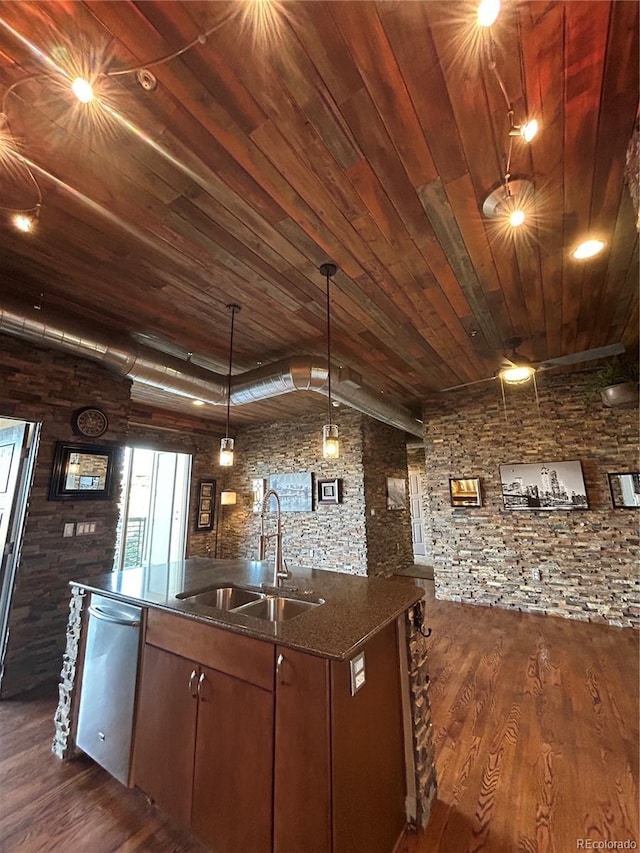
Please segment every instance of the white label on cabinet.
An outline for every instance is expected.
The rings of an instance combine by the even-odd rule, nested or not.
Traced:
[[[365,655],[363,651],[351,660],[350,659],[351,693],[352,696],[364,685],[366,680],[365,673]]]

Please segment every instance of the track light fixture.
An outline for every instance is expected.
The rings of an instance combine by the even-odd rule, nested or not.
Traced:
[[[324,263],[319,268],[320,273],[326,277],[326,304],[327,326],[327,366],[328,388],[328,413],[327,422],[323,427],[323,457],[329,459],[337,459],[339,455],[339,433],[338,426],[332,423],[331,375],[331,326],[330,303],[330,281],[337,271],[337,266],[332,263]]]
[[[483,0],[478,4],[477,17],[478,25],[485,27],[491,27],[496,20],[499,14],[501,5],[500,0]]]
[[[535,138],[539,129],[538,121],[530,116],[521,124],[515,123],[515,110],[497,66],[494,56],[494,39],[489,35],[488,48],[488,65],[495,77],[507,107],[508,130],[507,135],[508,142],[507,151],[504,157],[504,170],[501,187],[491,192],[483,202],[483,214],[490,218],[503,217],[507,225],[513,229],[519,228],[526,222],[529,211],[523,197],[525,195],[529,196],[529,208],[533,195],[533,186],[528,180],[511,180],[511,172],[514,139],[519,139],[528,144]],[[483,0],[478,9],[479,21],[481,8],[486,1],[488,10],[494,9],[496,18],[500,7],[491,6],[488,0]]]
[[[241,310],[239,305],[231,303],[225,307],[231,312],[231,325],[229,355],[229,365],[227,387],[227,401],[226,428],[225,437],[221,439],[219,464],[224,467],[229,467],[233,466],[234,460],[234,439],[229,437],[230,411],[230,402],[233,350],[234,327],[235,313]]]

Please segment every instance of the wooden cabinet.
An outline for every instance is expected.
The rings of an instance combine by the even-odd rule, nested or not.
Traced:
[[[229,853],[391,853],[405,827],[405,779],[401,691],[396,624],[390,623],[364,644],[366,682],[356,693],[351,693],[349,661],[336,661],[256,640],[165,613],[150,611],[148,615],[134,750],[134,783],[214,850]]]
[[[274,852],[282,853],[391,853],[404,830],[406,820],[404,803],[406,788],[401,690],[396,625],[391,622],[364,646],[366,682],[355,694],[351,695],[349,662],[327,660],[278,646],[279,663],[276,678],[274,813]]]
[[[150,614],[149,629],[144,650],[136,727],[133,779],[162,809],[193,830],[198,837],[215,849],[231,853],[253,851],[268,853],[272,850],[273,764],[273,646],[225,633],[231,640],[217,661],[224,672],[176,653],[200,650],[208,665],[215,662],[216,629],[162,614],[160,620]],[[256,680],[272,689],[252,683],[256,662],[262,660],[262,670]],[[235,640],[241,641],[235,648],[238,657],[230,652]],[[208,643],[200,629],[212,633]],[[242,652],[248,652],[247,660],[243,659]]]

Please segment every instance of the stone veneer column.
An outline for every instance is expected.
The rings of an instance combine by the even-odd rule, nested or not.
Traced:
[[[60,759],[67,759],[75,753],[75,745],[70,739],[74,707],[74,686],[76,674],[76,667],[81,638],[82,618],[85,596],[85,591],[77,587],[73,587],[69,607],[69,615],[66,634],[66,648],[64,654],[59,686],[59,703],[54,717],[55,733],[51,751]]]
[[[409,610],[406,617],[407,650],[410,692],[410,703],[412,722],[413,749],[415,766],[416,812],[415,822],[418,829],[424,829],[429,819],[432,804],[437,795],[437,783],[435,767],[435,753],[429,696],[428,656],[426,639],[419,631],[411,615],[414,610]]]

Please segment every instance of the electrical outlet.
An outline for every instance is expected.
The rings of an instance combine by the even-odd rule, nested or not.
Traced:
[[[542,578],[541,572],[539,568],[535,568],[531,570],[531,577],[532,581],[537,582],[541,582]]]

